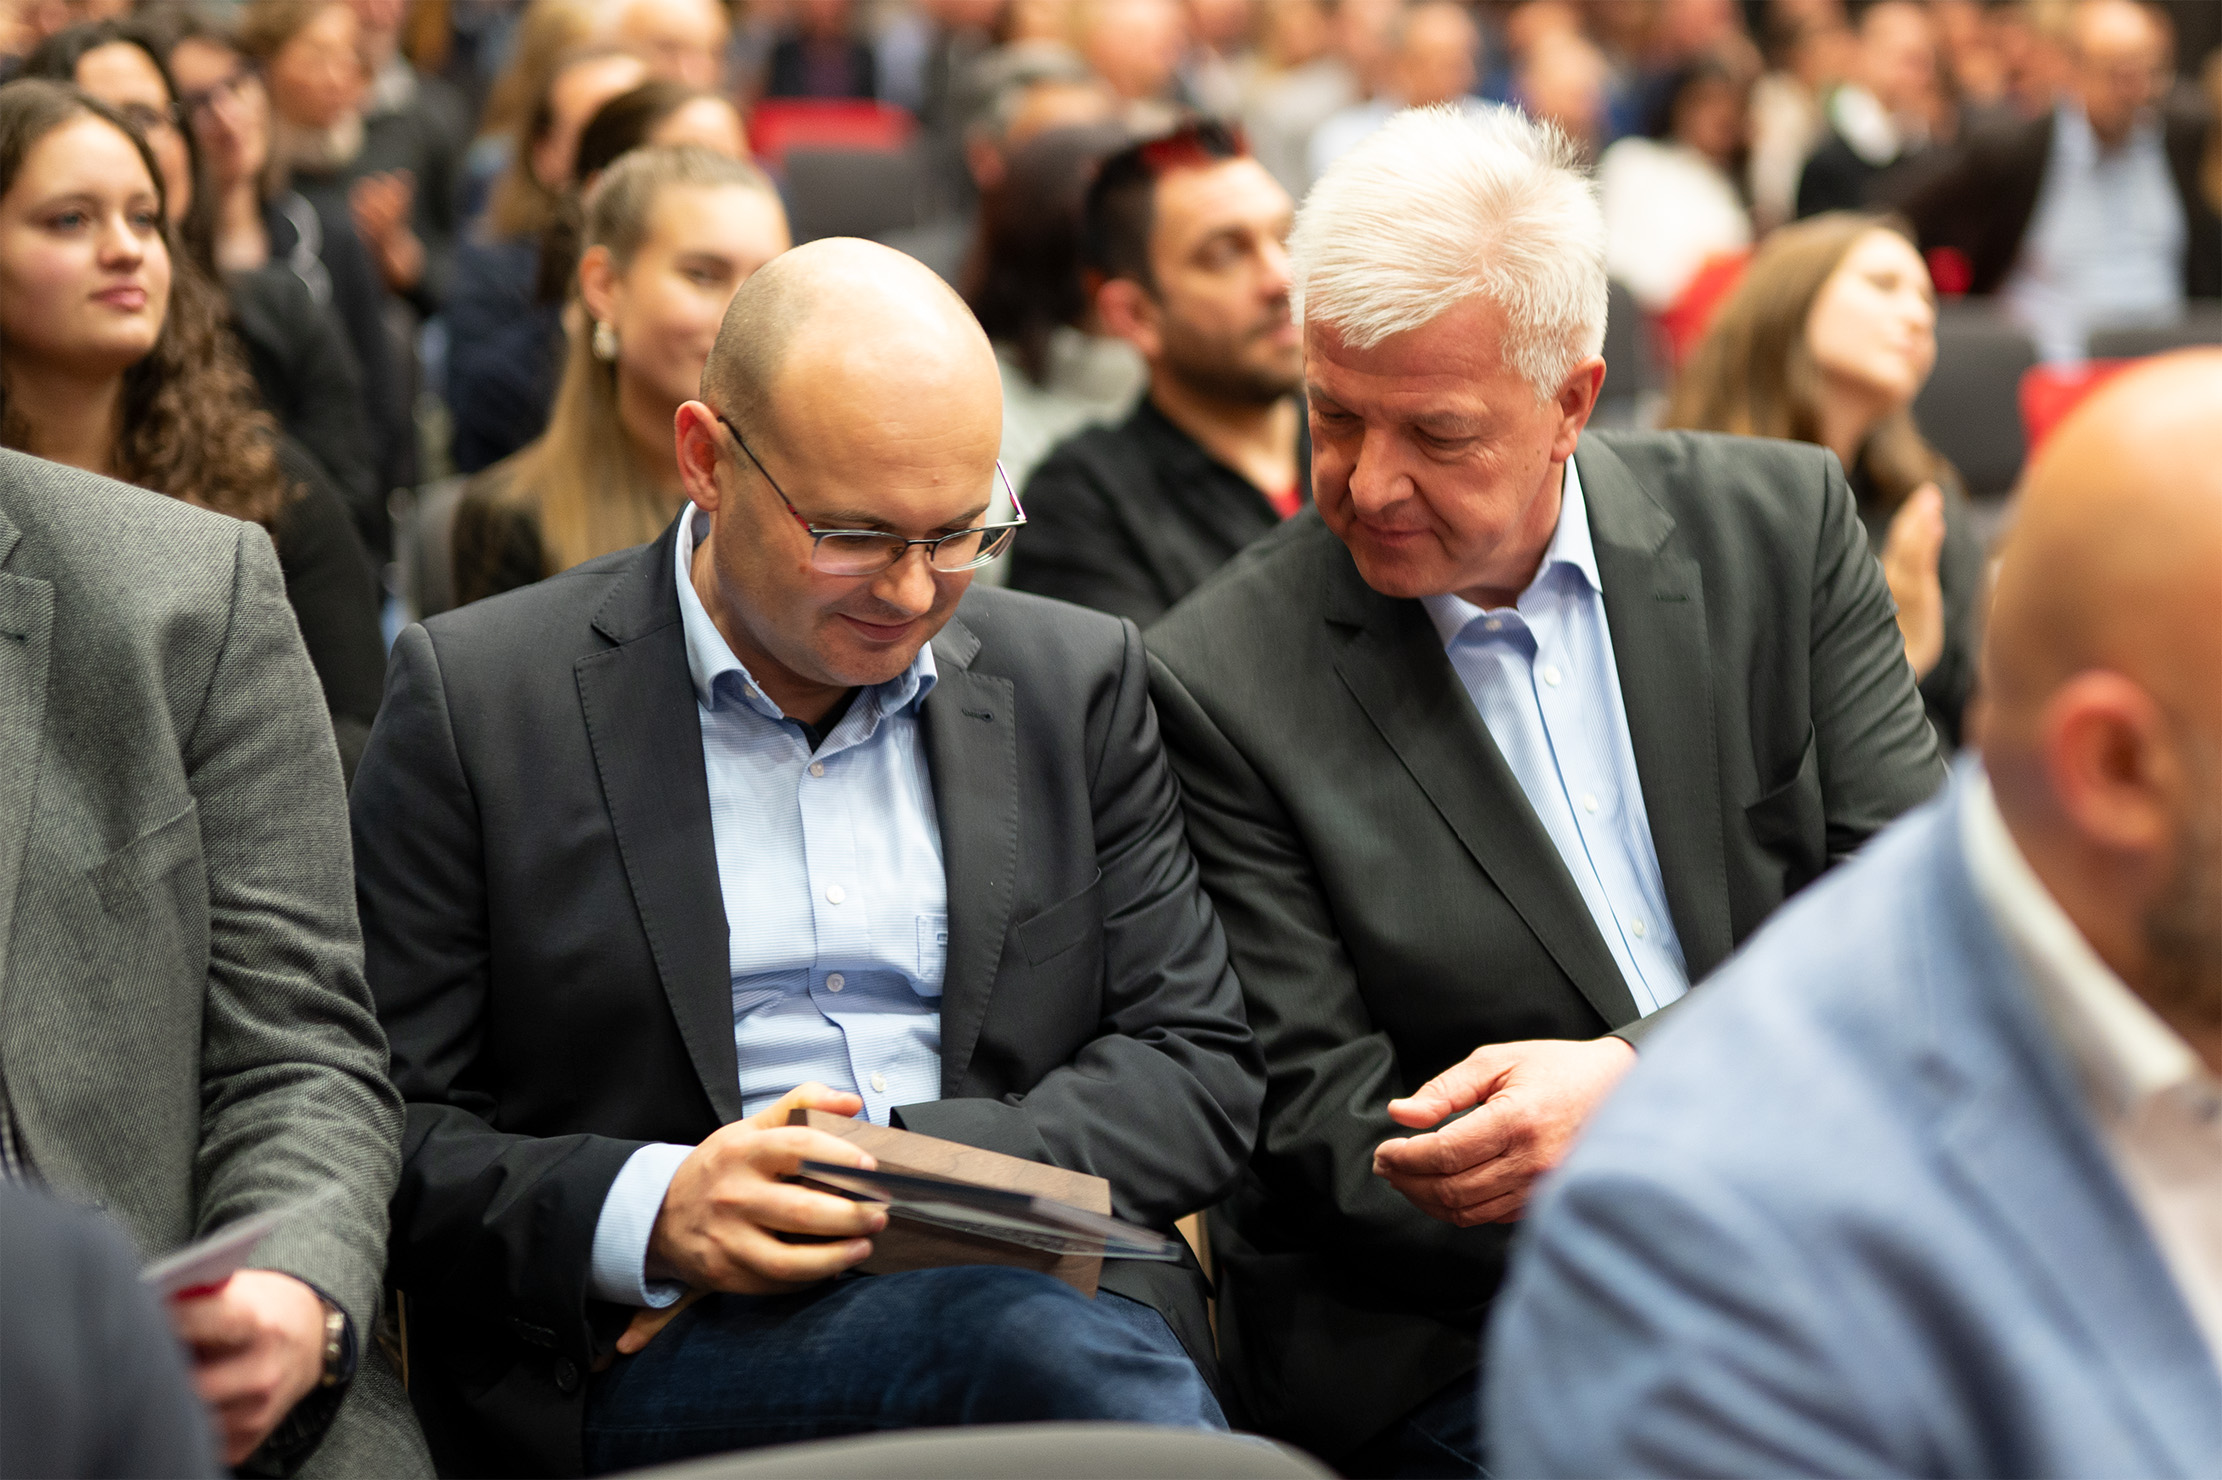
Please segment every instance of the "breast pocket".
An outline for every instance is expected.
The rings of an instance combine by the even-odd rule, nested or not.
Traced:
[[[1754,841],[1783,865],[1783,894],[1784,898],[1817,877],[1826,866],[1826,818],[1818,775],[1817,736],[1809,729],[1798,763],[1790,775],[1745,807],[1747,824]]]
[[[107,911],[120,916],[131,912],[148,895],[156,892],[180,870],[201,863],[201,845],[196,804],[190,801],[182,811],[115,850],[90,871],[89,879]]]
[[[1039,968],[1094,942],[1099,955],[1103,931],[1100,869],[1085,889],[1042,910],[1016,927],[1016,938],[1029,963]]]

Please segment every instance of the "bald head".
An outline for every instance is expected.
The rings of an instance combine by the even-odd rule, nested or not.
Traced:
[[[2127,138],[2139,116],[2155,102],[2163,85],[2168,38],[2160,20],[2145,6],[2132,0],[2082,0],[2073,13],[2069,30],[2073,68],[2073,89],[2094,133],[2105,146],[2116,147]]]
[[[2002,816],[2040,880],[2101,958],[2222,1072],[2222,350],[2195,350],[2158,358],[2109,382],[2055,431],[2031,469],[2001,562],[1984,654],[1983,754]]]
[[[792,444],[805,437],[848,434],[899,439],[915,424],[985,446],[991,462],[1001,431],[1000,383],[993,351],[969,309],[935,273],[903,253],[857,238],[828,238],[792,248],[752,275],[731,300],[704,371],[703,398],[765,444]]]

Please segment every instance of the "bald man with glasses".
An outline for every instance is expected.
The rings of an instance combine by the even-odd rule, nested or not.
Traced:
[[[1132,623],[970,583],[1023,532],[1024,516],[996,465],[1001,399],[993,353],[959,300],[907,257],[838,239],[797,248],[761,270],[735,298],[675,442],[690,502],[660,540],[406,630],[352,800],[368,970],[409,1112],[391,1247],[408,1306],[412,1390],[445,1473],[599,1473],[714,1451],[857,1431],[995,1420],[1108,1419],[1219,1427],[1202,1272],[1187,1264],[1109,1263],[1094,1301],[1036,1272],[985,1266],[860,1276],[883,1212],[781,1181],[806,1158],[864,1164],[849,1142],[784,1122],[810,1106],[1105,1177],[1120,1216],[1162,1229],[1227,1192],[1251,1146],[1263,1080],[1219,927],[1190,858]]]

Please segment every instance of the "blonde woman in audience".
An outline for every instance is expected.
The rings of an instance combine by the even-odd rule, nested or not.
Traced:
[[[674,455],[673,419],[680,404],[697,395],[703,366],[732,295],[755,269],[790,245],[787,222],[773,187],[753,166],[693,145],[640,150],[611,165],[590,196],[564,377],[547,430],[529,446],[472,480],[458,504],[452,553],[458,604],[529,584],[593,557],[653,539],[686,501]]]
[[[1956,474],[1916,428],[1909,408],[1935,363],[1934,296],[1925,265],[1898,224],[1889,218],[1832,212],[1780,230],[1766,240],[1692,356],[1671,401],[1666,426],[1785,438],[1828,446],[1843,464],[1898,609],[1898,622],[1930,716],[1946,746],[1958,745],[1963,712],[1975,682],[1975,605],[1984,558]]]
[[[378,584],[343,501],[314,461],[257,409],[251,377],[226,332],[221,293],[177,251],[164,209],[164,179],[145,141],[114,111],[68,85],[21,79],[0,90],[0,383],[0,445],[140,486],[268,528],[275,544],[289,602],[326,696],[343,762],[350,770],[367,737],[385,679]]]

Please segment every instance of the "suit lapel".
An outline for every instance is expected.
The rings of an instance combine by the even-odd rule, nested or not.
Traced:
[[[1340,545],[1329,550],[1327,621],[1341,632],[1334,659],[1337,673],[1373,724],[1479,866],[1609,1027],[1623,1026],[1638,1017],[1635,1003],[1566,868],[1444,654],[1438,635],[1418,602],[1385,597],[1367,587]]]
[[[1726,851],[1704,582],[1698,563],[1672,546],[1673,520],[1643,489],[1623,462],[1596,438],[1588,438],[1576,455],[1600,575],[1613,653],[1654,849],[1691,982],[1697,982],[1729,955],[1734,942],[1727,890]]]
[[[943,1093],[957,1096],[988,1009],[1008,929],[1015,885],[1018,830],[1018,782],[1014,684],[1010,679],[970,669],[981,643],[960,617],[952,619],[934,641],[937,680],[921,711],[948,891],[949,933],[942,1003]]]
[[[723,1122],[743,1117],[731,1001],[728,930],[711,821],[698,709],[688,665],[675,585],[675,525],[636,559],[595,616],[594,625],[614,646],[579,659],[575,671],[585,723],[626,875],[674,1018],[709,1101]]]
[[[0,570],[0,992],[5,990],[13,917],[37,790],[48,695],[54,596],[51,582]],[[0,568],[4,566],[21,537],[11,522],[0,512]]]
[[[2222,1450],[2222,1378],[2170,1272],[2084,1109],[2084,1094],[2031,999],[2009,952],[1975,890],[1959,845],[1956,810],[1942,814],[1936,886],[1926,894],[1931,927],[1907,932],[1909,941],[1957,939],[1957,949],[1904,952],[1910,968],[1928,980],[1924,996],[1932,1003],[1972,1002],[1976,1022],[1934,1022],[1928,1052],[1942,1066],[1941,1153],[1952,1173],[1968,1187],[2084,1337],[2109,1379],[2102,1387],[2152,1447],[2144,1459],[2123,1458],[2124,1472],[2203,1474]]]

